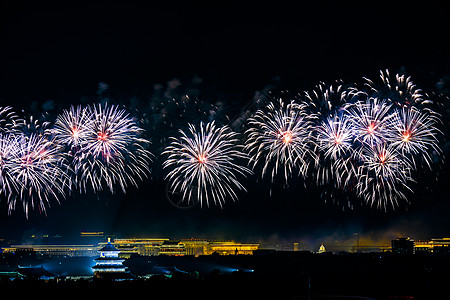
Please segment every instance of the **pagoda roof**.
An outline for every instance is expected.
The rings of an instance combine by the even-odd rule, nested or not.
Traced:
[[[99,257],[93,260],[98,261],[123,261],[121,262],[125,261],[125,259],[118,257]]]
[[[122,269],[126,269],[128,268],[122,265],[115,266],[113,265],[95,265],[91,268],[95,270],[108,269],[115,269],[119,270]]]
[[[109,242],[103,247],[103,248],[98,251],[104,252],[109,251],[121,252],[119,251],[121,250],[119,250]]]

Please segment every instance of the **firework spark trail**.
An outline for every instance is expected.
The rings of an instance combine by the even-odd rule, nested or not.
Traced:
[[[74,178],[75,184],[81,192],[86,192],[90,188],[95,192],[102,190],[105,184],[113,194],[117,184],[124,193],[129,182],[133,185],[137,185],[136,179],[142,180],[150,171],[151,154],[146,148],[148,141],[141,137],[143,130],[134,121],[125,110],[113,105],[88,106],[83,109],[80,105],[76,108],[72,107],[68,111],[64,111],[58,118],[53,132],[57,141],[71,147],[72,161],[75,174]]]
[[[440,116],[425,106],[433,102],[425,99],[410,77],[396,75],[394,79],[387,72],[381,72],[381,87],[365,77],[365,89],[360,90],[353,85],[345,89],[340,83],[328,86],[321,82],[312,92],[305,92],[300,104],[291,103],[292,107],[283,104],[271,103],[264,108],[257,111],[248,121],[247,139],[245,148],[251,156],[253,169],[258,164],[263,163],[262,177],[272,168],[272,182],[280,169],[284,170],[284,176],[286,181],[296,167],[295,162],[313,166],[307,172],[299,172],[304,176],[312,176],[318,185],[330,184],[335,188],[355,192],[367,204],[381,209],[394,208],[400,205],[402,201],[409,203],[405,191],[413,192],[408,184],[414,182],[413,173],[419,170],[417,161],[424,162],[431,170],[433,161],[431,155],[439,155],[438,136],[441,132],[436,127]],[[294,157],[300,153],[293,150],[293,124],[301,124],[297,117],[302,116],[307,116],[308,125],[303,127],[314,134],[305,134],[301,144],[305,152],[314,155],[299,155],[300,159]],[[309,163],[312,156],[314,163]]]
[[[127,145],[142,132],[142,129],[136,126],[134,121],[129,116],[124,109],[120,110],[117,106],[99,106],[88,107],[89,114],[93,118],[88,122],[86,138],[86,150],[96,157],[105,160],[108,164],[111,159],[123,157],[122,149],[126,149]]]
[[[83,146],[86,142],[86,140],[88,133],[88,126],[90,122],[91,117],[87,109],[83,109],[81,105],[77,106],[78,107],[71,106],[69,110],[64,110],[61,114],[57,116],[53,132],[55,135],[57,143],[67,145],[71,147]]]
[[[358,151],[363,158],[358,167],[358,177],[357,184],[360,196],[372,206],[376,203],[377,207],[386,209],[389,204],[393,208],[399,205],[399,200],[408,201],[403,191],[412,191],[407,182],[414,182],[414,171],[419,171],[417,161],[425,163],[432,170],[432,163],[431,154],[438,155],[442,152],[438,145],[438,134],[442,134],[435,126],[440,123],[439,116],[430,108],[434,103],[425,97],[409,77],[397,74],[393,78],[386,69],[386,72],[380,71],[381,84],[365,78],[365,88],[361,91],[369,97],[366,103],[355,115],[355,124],[359,130],[361,144]],[[383,177],[376,172],[374,167],[377,163],[384,166],[384,170],[392,170],[392,172],[385,172]],[[381,160],[376,156],[384,157],[380,151],[392,158],[390,163],[380,164]],[[369,133],[372,124],[373,134]],[[366,133],[363,132],[366,126]]]
[[[375,146],[366,147],[360,152],[362,164],[358,169],[358,178],[356,187],[358,195],[362,197],[366,203],[372,206],[376,205],[377,208],[386,210],[389,207],[396,208],[399,204],[399,199],[408,202],[407,198],[402,190],[405,189],[411,191],[407,183],[413,181],[411,174],[411,163],[397,151],[392,145],[388,146],[385,144],[379,144]]]
[[[69,186],[69,178],[66,170],[68,169],[65,157],[61,150],[52,140],[48,140],[47,137],[34,134],[29,135],[31,136],[19,135],[2,136],[3,142],[9,148],[2,166],[2,174],[7,173],[7,179],[10,183],[6,185],[9,193],[8,198],[8,207],[10,214],[15,208],[18,199],[22,202],[24,211],[27,217],[31,205],[32,210],[36,207],[42,212],[46,213],[46,205],[50,205],[49,201],[51,197],[59,201],[57,197],[65,195],[65,191]]]
[[[417,169],[415,160],[419,159],[424,161],[431,170],[431,158],[430,151],[435,151],[436,153],[440,153],[437,136],[439,132],[435,125],[439,122],[438,116],[433,112],[429,110],[420,110],[414,107],[403,107],[395,116],[392,128],[388,130],[386,139],[391,144],[403,155],[411,159],[415,169]]]
[[[271,102],[265,109],[259,109],[254,116],[248,119],[248,124],[249,128],[246,132],[247,137],[245,149],[250,155],[253,169],[263,160],[263,167],[261,175],[263,178],[271,167],[270,175],[273,183],[274,178],[282,168],[286,182],[296,168],[301,176],[305,175],[310,163],[311,149],[309,142],[312,131],[312,123],[304,111],[303,106],[292,102],[286,105],[281,99],[278,106]]]
[[[313,141],[315,148],[314,153],[316,154],[315,159],[316,178],[317,184],[323,185],[332,181],[337,188],[345,187],[350,180],[354,173],[352,164],[353,146],[353,134],[351,124],[346,114],[341,114],[328,117],[317,126],[315,137]]]
[[[148,141],[141,137],[142,130],[125,111],[115,106],[99,105],[90,107],[72,107],[58,116],[53,129],[49,129],[49,122],[42,123],[32,117],[22,120],[17,118],[10,108],[0,109],[2,118],[0,136],[0,193],[7,198],[9,214],[15,209],[17,202],[21,202],[27,217],[30,209],[38,208],[40,212],[45,212],[51,198],[59,202],[58,197],[65,197],[65,194],[71,191],[73,185],[82,192],[90,188],[95,192],[102,190],[105,184],[113,192],[117,184],[124,192],[129,182],[137,186],[137,180],[143,180],[150,171],[149,163],[151,154],[146,148]]]
[[[14,111],[11,107],[7,106],[8,107],[0,107],[0,133],[4,132],[6,133],[17,129],[18,126],[22,121]]]
[[[401,200],[407,201],[404,190],[412,191],[407,184],[413,181],[411,174],[412,166],[409,160],[401,154],[389,139],[396,123],[398,111],[392,104],[387,101],[369,97],[363,101],[361,100],[345,105],[344,115],[348,120],[348,138],[347,151],[341,155],[334,157],[332,165],[332,176],[329,180],[335,179],[335,186],[347,188],[349,183],[354,183],[357,194],[366,203],[371,206],[375,206],[380,209],[394,208],[398,206]],[[326,142],[327,135],[318,136],[318,144]]]
[[[354,134],[352,126],[351,117],[346,109],[350,103],[354,103],[361,98],[365,98],[365,94],[355,89],[344,88],[342,81],[337,81],[329,86],[322,82],[320,83],[311,91],[304,92],[303,100],[306,105],[308,113],[313,120],[313,134],[311,140],[309,141],[314,149],[314,163],[313,167],[308,174],[316,184],[324,187],[322,190],[322,197],[334,193],[327,190],[329,189],[337,189],[346,190],[350,188],[355,175],[355,168],[353,156],[354,152]],[[332,199],[333,203],[337,199]]]
[[[12,177],[11,167],[12,162],[14,158],[17,154],[18,149],[17,144],[18,143],[17,138],[14,134],[10,133],[0,133],[0,188],[0,194],[3,193],[7,197],[9,202],[11,198],[19,188],[16,178]]]
[[[191,201],[198,200],[202,206],[205,201],[207,206],[212,202],[221,207],[227,197],[231,197],[233,201],[237,199],[235,189],[246,191],[243,185],[238,181],[238,176],[245,176],[252,173],[249,169],[239,164],[238,161],[249,159],[241,150],[238,144],[237,133],[233,132],[228,126],[217,127],[214,122],[204,124],[202,121],[199,127],[189,124],[189,132],[179,130],[180,138],[171,138],[172,141],[162,154],[168,156],[163,165],[163,169],[171,169],[164,178],[168,179],[172,190],[181,192],[184,201]]]
[[[381,101],[377,98],[370,98],[365,101],[360,101],[350,105],[347,110],[351,118],[350,118],[356,142],[363,144],[368,144],[373,147],[374,146],[385,141],[387,130],[391,127],[395,117],[393,112],[392,105],[385,101],[381,100]]]
[[[338,116],[330,116],[323,122],[318,126],[317,131],[317,146],[318,150],[324,152],[326,158],[330,157],[335,160],[342,156],[347,155],[351,149],[353,140],[350,121],[344,115]]]
[[[280,173],[286,182],[296,171],[303,179],[311,176],[317,185],[327,186],[357,195],[363,203],[381,209],[394,208],[408,201],[406,192],[412,192],[409,185],[425,165],[432,170],[442,153],[438,142],[443,134],[438,128],[441,116],[432,110],[435,104],[406,75],[392,75],[386,70],[381,72],[378,80],[365,79],[362,87],[355,84],[345,87],[341,81],[328,85],[322,82],[311,91],[297,94],[296,101],[285,103],[280,99],[258,109],[246,122],[245,145],[239,146],[238,134],[226,126],[216,126],[215,121],[197,126],[190,125],[187,131],[180,130],[180,140],[170,137],[171,144],[162,151],[169,158],[162,165],[173,191],[180,191],[186,201],[197,200],[209,206],[210,202],[222,206],[226,198],[237,199],[236,190],[245,190],[239,179],[253,172],[239,163],[247,160],[252,169],[260,168],[261,177],[270,176],[272,184]],[[0,194],[7,199],[9,213],[16,208],[16,203],[22,203],[26,214],[35,207],[44,212],[50,204],[50,198],[57,199],[74,189],[85,193],[89,190],[97,192],[107,188],[113,193],[118,186],[124,193],[129,183],[137,187],[138,180],[144,180],[150,173],[151,154],[148,150],[149,141],[143,137],[143,131],[125,109],[108,104],[71,107],[58,116],[52,129],[49,122],[31,117],[22,119],[9,107],[0,107]],[[154,119],[163,123],[165,129],[174,127],[184,117],[205,106],[203,102],[195,100],[196,105],[187,105],[191,100],[187,95],[181,103],[168,98],[153,109],[160,110],[160,118]],[[168,120],[167,103],[172,103],[173,110],[180,111],[178,121]],[[212,120],[219,108],[210,108],[210,113],[201,114]],[[161,133],[161,149],[167,139]]]
[[[426,99],[422,93],[422,90],[418,88],[413,82],[410,76],[396,74],[393,79],[388,70],[380,71],[380,77],[382,83],[378,84],[374,81],[364,77],[365,82],[364,87],[368,89],[367,94],[373,97],[390,101],[397,107],[409,107],[413,106],[420,107],[432,104],[433,101]]]

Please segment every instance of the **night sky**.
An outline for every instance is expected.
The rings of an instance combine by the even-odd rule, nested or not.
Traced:
[[[362,77],[376,78],[380,70],[402,71],[412,76],[415,83],[427,91],[435,90],[437,81],[450,77],[450,50],[448,46],[450,11],[446,1],[400,1],[395,3],[380,1],[367,2],[326,1],[289,5],[276,1],[259,1],[242,5],[228,1],[165,1],[161,3],[126,1],[63,1],[47,2],[3,1],[0,5],[0,106],[11,106],[27,115],[47,115],[50,119],[71,105],[91,103],[107,98],[111,102],[139,110],[154,96],[157,86],[169,90],[170,82],[178,84],[175,96],[193,94],[206,103],[221,103],[231,121],[253,100],[257,91],[287,91],[295,93],[310,89],[320,81],[331,82],[340,78],[348,83],[360,82]],[[310,242],[314,247],[319,240],[337,243],[352,240],[354,231],[375,243],[404,235],[419,239],[450,236],[450,200],[448,196],[449,166],[447,162],[432,172],[419,176],[420,181],[413,185],[414,194],[410,195],[411,205],[387,212],[360,206],[352,210],[321,197],[322,189],[294,181],[287,187],[250,176],[244,183],[248,190],[239,194],[239,202],[228,201],[222,209],[217,207],[181,209],[175,207],[167,200],[161,170],[159,154],[155,152],[152,178],[139,183],[139,188],[130,187],[126,193],[73,194],[57,203],[53,201],[46,215],[33,210],[27,220],[20,206],[9,216],[3,198],[0,204],[0,236],[21,241],[31,234],[58,234],[75,239],[81,231],[103,231],[120,236],[179,237],[223,238],[250,241],[273,240]],[[161,149],[160,137],[167,134],[149,130],[145,133],[152,141],[152,149]],[[193,115],[182,122],[199,122],[202,116]],[[448,119],[443,118],[442,131],[448,132]]]

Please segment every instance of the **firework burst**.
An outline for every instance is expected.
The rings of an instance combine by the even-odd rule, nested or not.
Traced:
[[[353,143],[354,139],[351,123],[346,114],[341,114],[330,116],[316,127],[315,137],[313,141],[315,145],[315,173],[316,183],[322,185],[332,182],[332,185],[338,188],[346,187],[354,175],[353,157],[354,153]]]
[[[17,129],[18,125],[21,123],[21,119],[19,119],[18,115],[14,112],[12,108],[7,106],[8,107],[0,107],[0,133],[7,132]]]
[[[318,126],[317,131],[317,140],[316,142],[318,150],[324,153],[325,158],[329,158],[336,160],[341,157],[346,156],[350,153],[352,147],[353,137],[351,123],[345,115],[336,116],[330,116]]]
[[[430,101],[408,76],[397,74],[393,77],[387,70],[381,72],[377,80],[364,79],[363,86],[355,84],[345,86],[340,80],[330,85],[321,82],[310,91],[296,94],[293,101],[284,103],[282,99],[265,104],[261,102],[251,109],[247,107],[238,119],[231,123],[246,126],[244,147],[239,144],[238,135],[227,126],[217,126],[213,119],[225,112],[220,101],[213,105],[208,105],[194,97],[184,95],[178,100],[170,93],[153,97],[147,111],[149,117],[145,121],[160,142],[158,147],[167,158],[162,165],[171,191],[181,196],[187,203],[215,204],[222,207],[227,198],[237,199],[237,190],[246,190],[239,180],[257,169],[262,178],[269,177],[273,184],[279,175],[286,183],[297,173],[303,182],[310,178],[321,187],[322,193],[333,195],[336,190],[347,196],[356,193],[363,203],[381,209],[394,208],[408,201],[406,192],[412,192],[410,185],[425,166],[430,170],[435,167],[442,152],[439,145],[442,133],[438,128],[442,123],[438,114],[432,110],[443,103]],[[149,141],[143,137],[143,130],[124,108],[108,104],[71,107],[59,114],[53,126],[43,118],[21,118],[9,107],[0,107],[0,195],[7,199],[9,214],[21,202],[27,217],[30,210],[35,209],[45,212],[52,199],[57,199],[74,190],[84,193],[90,191],[97,192],[107,189],[112,193],[121,188],[124,193],[129,184],[136,186],[149,175],[152,154],[148,151]],[[209,119],[210,123],[200,123],[199,127],[190,124],[188,131],[179,130],[179,137],[166,138],[167,132],[178,128],[184,118],[197,115]]]
[[[38,208],[40,212],[45,212],[50,199],[53,198],[58,201],[58,197],[65,195],[66,188],[69,188],[69,178],[66,172],[68,168],[66,159],[59,146],[52,141],[43,136],[32,134],[30,136],[10,134],[1,136],[1,157],[2,191],[8,195],[8,204],[9,212],[14,210],[18,201],[22,202],[24,211],[27,217],[30,208]]]
[[[310,143],[314,149],[313,153],[314,161],[314,167],[310,169],[309,175],[314,179],[316,184],[333,188],[343,188],[352,178],[354,172],[350,157],[352,151],[354,136],[349,116],[346,107],[349,103],[353,103],[364,94],[354,89],[345,88],[342,81],[337,81],[330,85],[321,82],[311,91],[304,92],[302,99],[305,103],[308,114],[313,121],[313,134],[311,137]],[[323,195],[328,194],[325,187]]]
[[[211,201],[222,207],[226,198],[230,197],[233,201],[237,199],[236,189],[245,191],[243,185],[239,182],[238,177],[252,173],[249,169],[239,164],[239,160],[246,160],[247,156],[241,151],[238,144],[237,133],[233,132],[228,126],[217,127],[213,121],[205,124],[201,122],[199,128],[189,123],[189,132],[179,130],[180,138],[171,138],[171,144],[164,150],[163,155],[169,155],[163,164],[164,169],[171,169],[165,177],[169,182],[171,189],[181,193],[185,202],[198,201],[202,206],[205,202],[208,207]]]
[[[437,136],[439,132],[435,125],[439,122],[438,116],[430,110],[420,110],[414,107],[404,107],[396,113],[392,128],[388,132],[387,141],[403,155],[408,157],[412,161],[415,168],[416,168],[416,160],[418,159],[425,162],[431,170],[431,157],[430,152],[440,153],[441,151],[438,145],[438,141]]]
[[[392,113],[392,105],[386,101],[380,100],[377,98],[370,98],[365,101],[359,101],[354,104],[352,104],[347,108],[348,112],[351,117],[350,119],[355,137],[355,141],[361,144],[367,144],[373,147],[374,146],[385,141],[387,130],[392,127],[392,123],[394,119],[395,114]]]
[[[141,137],[143,131],[129,115],[126,111],[113,105],[99,105],[83,108],[79,107],[64,111],[58,118],[53,133],[57,141],[70,147],[74,172],[74,183],[81,192],[86,192],[91,188],[94,192],[102,190],[105,184],[113,194],[117,184],[124,193],[129,183],[137,185],[136,179],[142,180],[150,171],[151,153],[145,148],[149,141]]]
[[[69,110],[65,110],[57,117],[53,131],[55,135],[57,143],[69,146],[71,148],[82,147],[86,143],[89,131],[89,127],[91,116],[87,109],[85,109],[81,106],[76,106],[78,107],[71,106]]]
[[[367,78],[364,78],[365,81],[364,86],[369,89],[367,93],[371,96],[387,100],[394,104],[397,107],[422,106],[432,104],[431,100],[425,98],[421,90],[415,85],[410,76],[397,74],[393,77],[388,70],[380,71],[380,76],[381,82],[373,81]]]
[[[13,160],[17,154],[18,148],[18,143],[17,138],[14,134],[10,133],[0,133],[0,192],[8,198],[8,202],[10,202],[12,197],[19,188],[18,183],[12,174],[11,170],[12,166]]]
[[[265,109],[258,110],[253,117],[248,119],[248,124],[249,128],[246,132],[247,137],[245,149],[251,157],[251,163],[253,168],[262,161],[263,166],[261,175],[263,178],[269,170],[272,181],[281,169],[287,182],[295,169],[298,169],[301,176],[305,175],[310,163],[311,153],[311,149],[309,141],[312,133],[312,123],[304,110],[304,106],[291,102],[286,105],[281,99],[278,106],[271,102]]]
[[[358,168],[357,177],[358,178],[356,187],[358,195],[363,198],[365,202],[371,206],[376,205],[377,208],[386,210],[389,207],[395,208],[400,205],[400,199],[408,203],[407,197],[404,193],[405,190],[413,191],[409,188],[408,183],[413,181],[411,174],[411,163],[404,157],[391,145],[379,144],[374,146],[365,147],[359,152],[361,156],[360,159],[361,164]]]

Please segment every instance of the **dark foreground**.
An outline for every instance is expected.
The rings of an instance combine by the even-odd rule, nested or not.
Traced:
[[[18,292],[44,293],[46,295],[71,296],[82,296],[101,291],[105,295],[131,298],[143,297],[148,298],[158,295],[164,295],[169,299],[187,298],[198,299],[308,299],[309,294],[314,299],[442,299],[440,295],[445,295],[450,281],[450,255],[416,255],[370,254],[320,255],[308,253],[277,252],[248,256],[239,256],[169,257],[132,257],[125,263],[136,276],[133,280],[117,281],[106,279],[86,279],[72,280],[63,276],[57,279],[47,280],[28,279],[16,280],[1,280],[0,290],[13,289]],[[161,274],[146,278],[140,277],[151,269],[161,271]],[[118,296],[120,291],[126,292]]]

